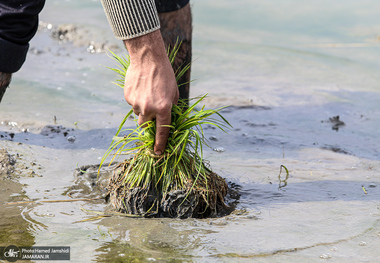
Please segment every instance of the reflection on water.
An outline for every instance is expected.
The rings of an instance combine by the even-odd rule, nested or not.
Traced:
[[[324,1],[301,3],[297,1],[239,1],[193,0],[194,30],[194,56],[192,96],[209,93],[205,106],[233,105],[222,112],[235,128],[226,134],[205,126],[205,132],[212,148],[225,151],[206,150],[205,155],[214,170],[229,181],[234,190],[229,201],[236,205],[235,212],[225,217],[200,220],[154,219],[137,219],[113,216],[96,219],[93,211],[102,212],[110,208],[103,201],[9,205],[3,203],[28,198],[32,200],[54,200],[75,197],[98,197],[102,193],[91,183],[95,177],[88,174],[73,176],[74,169],[83,165],[99,163],[119,123],[130,108],[123,100],[122,90],[110,84],[115,75],[104,68],[113,64],[105,54],[89,54],[84,47],[75,47],[52,40],[48,31],[40,31],[31,44],[32,50],[23,69],[17,73],[0,106],[0,146],[21,154],[25,161],[20,183],[1,181],[0,228],[0,245],[46,245],[71,246],[71,262],[121,262],[125,261],[192,262],[293,262],[314,262],[325,258],[336,262],[379,261],[380,228],[379,129],[379,40],[380,30],[379,3],[373,0],[336,2]],[[67,21],[85,27],[101,39],[114,40],[109,30],[99,1],[54,1],[48,1],[40,20],[56,25]],[[63,133],[50,133],[45,137],[46,125],[60,125],[76,140],[71,143]],[[334,130],[330,120],[336,116],[345,124]],[[289,174],[278,171],[282,165],[289,169]]]

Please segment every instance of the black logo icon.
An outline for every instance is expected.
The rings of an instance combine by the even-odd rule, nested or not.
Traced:
[[[20,259],[21,259],[21,253],[20,249],[17,246],[11,245],[7,247],[6,247],[3,252],[3,255],[6,260],[10,262],[15,262]]]

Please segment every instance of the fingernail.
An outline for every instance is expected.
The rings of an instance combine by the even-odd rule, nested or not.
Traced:
[[[162,151],[161,150],[157,150],[156,152],[155,150],[155,155],[161,155],[162,153]]]

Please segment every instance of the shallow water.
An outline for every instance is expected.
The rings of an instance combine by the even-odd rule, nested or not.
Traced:
[[[240,186],[237,210],[227,217],[206,220],[138,219],[119,217],[98,218],[91,211],[103,211],[109,207],[101,201],[4,205],[6,201],[70,199],[70,191],[76,199],[101,195],[90,183],[79,184],[73,173],[78,166],[98,163],[124,115],[130,108],[122,99],[122,90],[110,83],[116,77],[104,67],[114,65],[105,53],[88,53],[90,42],[116,44],[120,53],[123,47],[112,37],[99,1],[52,1],[48,2],[41,16],[41,21],[53,24],[72,23],[89,31],[84,37],[89,44],[78,47],[51,39],[49,29],[43,27],[31,43],[31,51],[23,69],[15,75],[11,86],[0,106],[0,146],[14,154],[18,153],[21,175],[17,183],[1,183],[0,224],[1,228],[0,245],[71,246],[71,262],[171,261],[176,262],[311,262],[327,260],[334,262],[375,262],[379,260],[380,230],[380,140],[377,135],[380,127],[379,65],[380,7],[376,1],[309,1],[302,4],[297,1],[219,1],[213,0],[193,1],[194,27],[194,63],[192,74],[196,80],[192,85],[191,96],[210,94],[205,103],[207,107],[233,105],[222,112],[235,128],[227,134],[206,127],[205,132],[213,149],[206,149],[205,155],[217,173]],[[338,115],[345,125],[334,129],[329,119]],[[289,168],[290,176],[286,181],[284,172],[279,176],[281,164]],[[46,129],[45,125],[63,125],[54,131]]]

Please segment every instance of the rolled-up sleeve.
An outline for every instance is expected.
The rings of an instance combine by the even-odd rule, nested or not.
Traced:
[[[12,73],[18,71],[24,63],[29,46],[29,42],[36,32],[38,27],[38,15],[44,6],[45,0],[0,0],[0,72]]]
[[[159,20],[154,0],[102,0],[102,3],[109,22],[116,38],[123,40],[129,39],[141,36],[157,30],[160,28]]]

